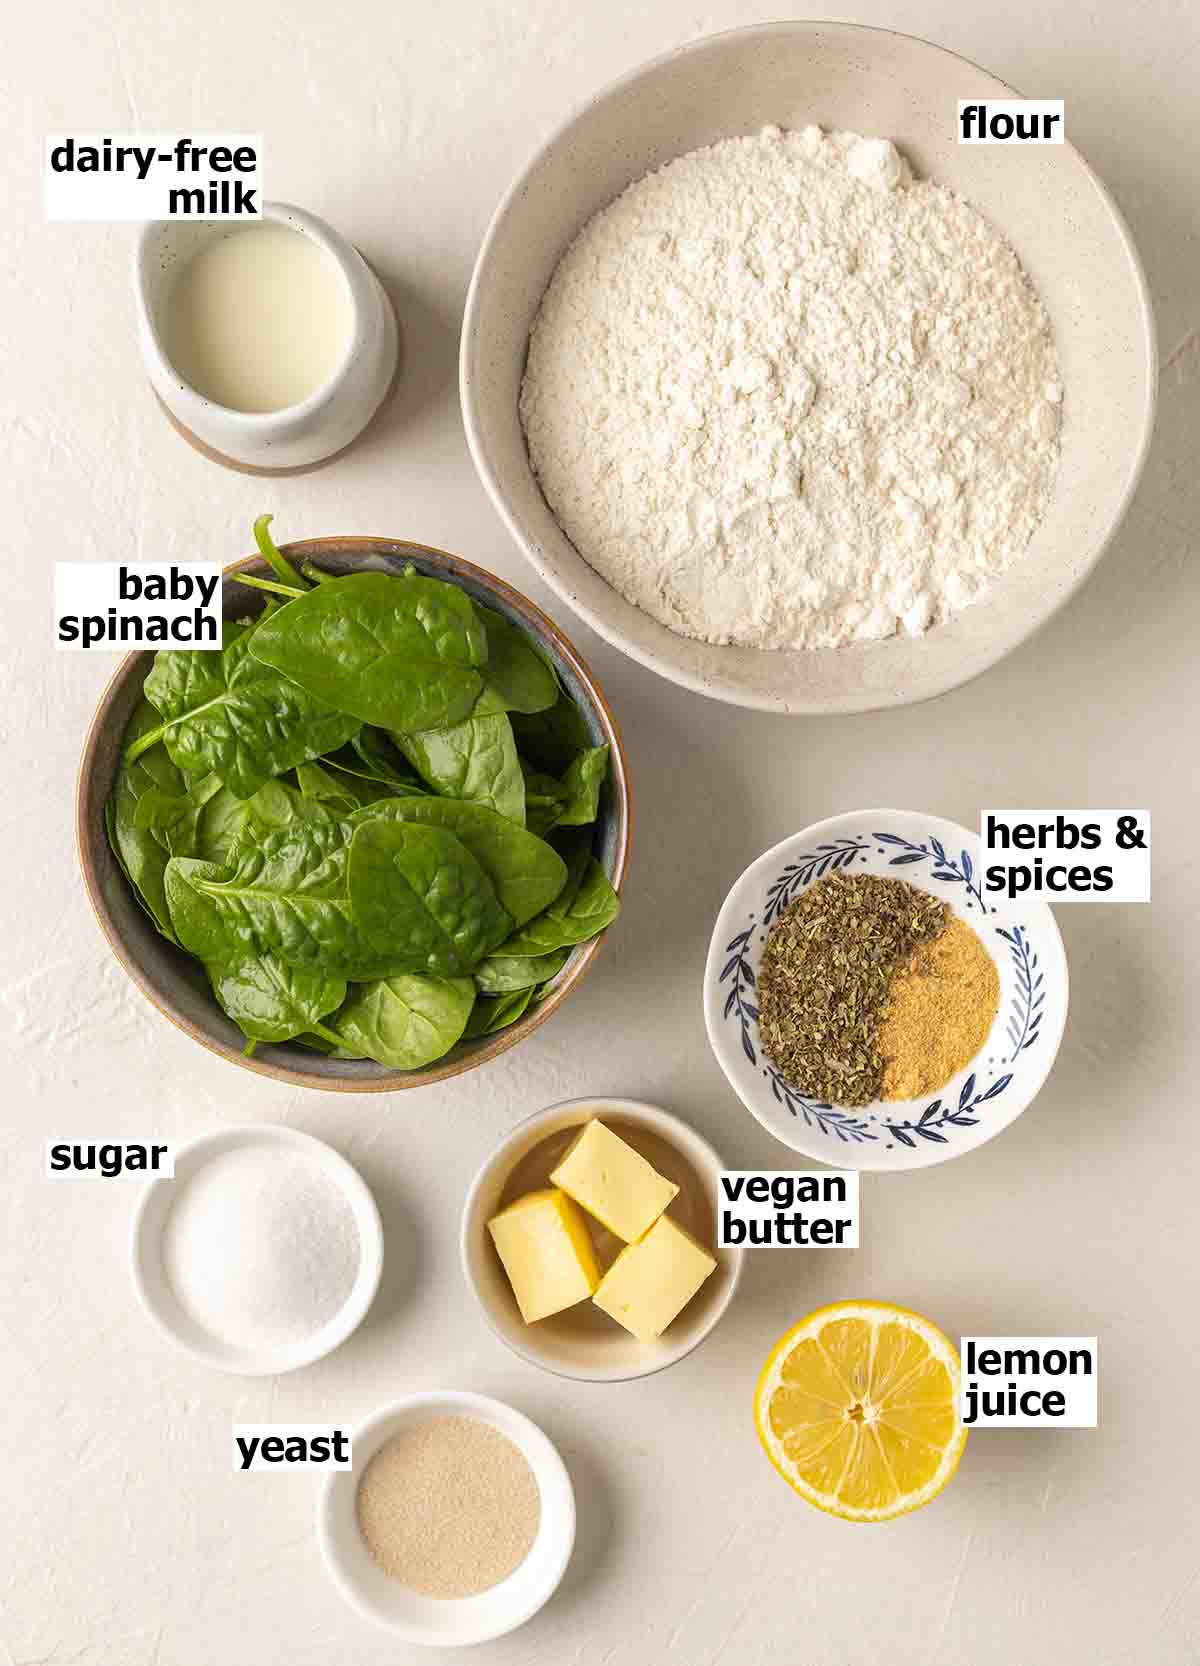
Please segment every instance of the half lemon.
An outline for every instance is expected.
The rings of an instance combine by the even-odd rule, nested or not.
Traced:
[[[956,1469],[967,1435],[959,1413],[960,1364],[956,1348],[934,1324],[907,1309],[881,1302],[851,1301],[820,1308],[787,1332],[771,1351],[755,1390],[755,1416],[758,1435],[773,1465],[797,1492],[823,1511],[854,1521],[884,1521],[922,1507],[941,1491]]]

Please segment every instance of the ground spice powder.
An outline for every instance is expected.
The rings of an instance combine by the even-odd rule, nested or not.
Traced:
[[[963,921],[954,917],[935,939],[917,947],[907,965],[894,976],[878,1039],[878,1049],[885,1062],[882,1097],[886,1100],[910,1100],[936,1092],[975,1057],[985,1043],[998,1010],[1000,989],[997,968],[977,934]]]
[[[366,1466],[357,1495],[357,1521],[365,1543],[378,1566],[412,1590],[432,1598],[451,1599],[474,1596],[500,1583],[522,1564],[534,1543],[540,1522],[540,1497],[534,1473],[518,1447],[500,1430],[477,1418],[449,1415],[401,1431],[385,1443]]]

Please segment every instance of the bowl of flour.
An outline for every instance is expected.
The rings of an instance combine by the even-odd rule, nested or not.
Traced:
[[[951,53],[914,38],[851,25],[781,22],[715,36],[651,63],[604,91],[547,142],[501,202],[478,259],[464,322],[460,377],[464,417],[475,464],[501,515],[544,579],[610,641],[680,685],[738,704],[798,714],[866,710],[928,698],[978,675],[1040,627],[1086,578],[1128,507],[1148,444],[1154,405],[1154,329],[1139,260],[1113,202],[1073,146],[959,146],[956,101],[1015,96],[1007,86]]]

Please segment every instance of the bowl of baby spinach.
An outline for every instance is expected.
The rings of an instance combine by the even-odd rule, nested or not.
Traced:
[[[631,831],[626,761],[612,714],[588,667],[554,623],[503,581],[454,555],[407,541],[357,537],[311,539],[276,548],[265,516],[254,527],[261,553],[225,569],[221,651],[166,650],[128,655],[106,689],[85,744],[77,796],[77,828],[85,885],[115,956],[155,1006],[182,1029],[225,1058],[277,1079],[337,1091],[388,1091],[435,1082],[487,1061],[539,1027],[581,981],[618,911]]]

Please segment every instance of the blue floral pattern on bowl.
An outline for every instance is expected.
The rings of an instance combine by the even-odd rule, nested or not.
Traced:
[[[854,1167],[909,1168],[940,1161],[983,1143],[1020,1114],[1047,1076],[1065,1021],[1067,986],[1065,955],[1052,914],[1043,903],[1024,903],[1018,910],[984,893],[976,836],[951,823],[898,811],[867,811],[822,824],[774,848],[747,870],[726,901],[713,936],[705,982],[705,1007],[711,1043],[730,1081],[751,1112],[785,1143],[818,1158]],[[995,959],[1001,982],[1001,1007],[986,1044],[967,1069],[930,1100],[901,1108],[895,1101],[850,1108],[808,1098],[786,1080],[763,1050],[758,1031],[757,970],[766,936],[783,911],[808,887],[830,874],[857,870],[906,879],[940,896],[976,929]]]

